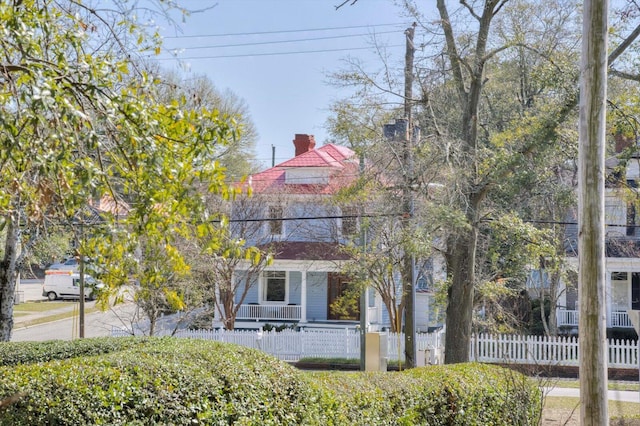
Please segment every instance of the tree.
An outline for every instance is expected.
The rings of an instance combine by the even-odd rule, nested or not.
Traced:
[[[469,318],[459,321],[464,315],[458,310],[463,309],[469,313],[472,309],[467,291],[472,291],[474,263],[469,262],[467,266],[457,257],[464,248],[459,246],[460,241],[468,243],[466,250],[471,250],[477,240],[473,228],[482,216],[477,214],[485,210],[498,181],[503,183],[507,176],[515,176],[519,164],[532,158],[545,158],[555,151],[549,148],[556,146],[551,141],[562,140],[562,130],[567,118],[573,113],[577,100],[576,79],[566,79],[557,71],[546,76],[547,92],[554,95],[547,99],[547,106],[538,109],[538,118],[527,113],[526,119],[530,120],[525,128],[526,139],[519,135],[512,139],[513,148],[508,151],[497,150],[509,154],[503,162],[500,155],[494,156],[500,162],[488,162],[482,157],[480,164],[484,168],[478,168],[468,164],[473,172],[463,199],[469,202],[470,208],[466,214],[471,230],[463,240],[457,240],[450,246],[452,253],[450,266],[453,280],[449,302],[449,308],[447,322],[447,362],[456,362],[468,359],[467,349]],[[486,66],[488,59],[497,58],[502,49],[509,48],[509,43],[487,51],[484,38],[488,33],[488,27],[483,29],[483,25],[489,25],[494,14],[502,8],[506,11],[505,2],[486,2],[482,15],[473,13],[473,9],[467,8],[479,22],[479,27],[475,54],[471,56],[473,62],[470,64],[458,58],[456,41],[451,28],[448,24],[448,15],[444,1],[439,1],[438,5],[447,40],[447,52],[450,62],[454,67],[454,80],[459,88],[465,111],[472,106],[468,101],[474,99],[474,88],[480,94],[485,88],[484,75],[475,73]],[[478,148],[482,139],[472,131],[463,131],[462,143],[473,153],[483,153]],[[461,123],[470,123],[466,120],[471,117],[481,117],[480,102],[472,108],[473,114],[463,113]],[[552,59],[560,52],[556,48],[540,56],[553,60],[552,64],[556,69],[560,63]],[[466,75],[458,71],[458,67],[466,63],[465,69],[472,69],[471,81],[459,78]],[[615,49],[609,57],[610,65],[620,53],[619,49]],[[458,281],[454,278],[457,273],[464,279]],[[563,74],[577,76],[576,71]],[[543,98],[538,93],[537,103]],[[525,40],[528,46],[533,46],[529,40]],[[548,92],[551,87],[557,88],[552,92]],[[552,74],[559,77],[550,80]],[[552,82],[561,83],[557,87]],[[494,149],[504,145],[494,145]],[[474,154],[469,157],[479,159]],[[629,37],[636,37],[633,32]],[[469,254],[476,254],[474,249]],[[472,121],[470,127],[475,125]]]
[[[193,281],[203,283],[207,296],[205,310],[200,317],[206,320],[218,319],[226,330],[233,330],[238,312],[245,299],[263,271],[272,262],[272,255],[266,246],[271,240],[263,237],[261,223],[249,221],[245,219],[262,217],[266,205],[257,198],[253,198],[247,195],[240,195],[233,201],[232,223],[224,221],[218,225],[211,225],[184,250],[189,254]],[[256,247],[261,244],[263,248]]]
[[[116,203],[125,197],[134,206],[124,222],[107,214],[103,227],[92,229],[94,237],[80,251],[112,259],[123,258],[127,250],[134,250],[141,235],[148,241],[169,243],[171,234],[185,231],[187,221],[195,220],[202,211],[200,200],[189,190],[195,181],[206,182],[210,191],[228,194],[220,167],[209,161],[217,146],[233,138],[234,130],[215,111],[183,109],[179,101],[165,104],[157,103],[157,82],[129,59],[140,49],[157,50],[156,39],[121,14],[103,15],[83,3],[28,0],[0,5],[3,23],[1,44],[4,54],[0,64],[1,93],[0,100],[0,166],[0,217],[5,231],[4,256],[0,263],[0,340],[9,340],[13,323],[12,312],[16,272],[39,237],[46,220],[71,225],[75,214],[91,200],[109,194]],[[104,277],[112,287],[126,283],[128,270],[118,263],[105,263],[111,267]],[[118,37],[123,32],[136,34],[139,44],[135,48]],[[30,231],[23,236],[23,227]]]
[[[218,110],[225,119],[234,121],[238,130],[238,136],[225,145],[217,146],[215,158],[225,170],[225,175],[229,184],[241,181],[244,176],[257,171],[259,166],[255,158],[255,144],[257,140],[257,131],[251,118],[248,105],[231,90],[219,91],[207,76],[195,76],[188,78],[173,72],[165,72],[158,69],[157,74],[162,77],[161,99],[165,101],[184,98],[186,108],[193,109],[207,108],[209,110]]]
[[[580,34],[575,25],[575,8],[567,2],[538,4],[534,2],[489,0],[481,2],[465,2],[451,17],[446,1],[440,0],[436,5],[440,18],[433,27],[426,23],[434,20],[422,17],[413,2],[405,2],[407,10],[418,19],[432,36],[425,46],[423,58],[416,61],[416,79],[422,95],[413,101],[419,108],[419,118],[423,131],[432,138],[421,142],[422,146],[431,145],[430,153],[439,155],[441,166],[439,176],[449,194],[441,216],[443,235],[447,242],[447,264],[450,277],[447,318],[446,363],[468,361],[475,297],[475,286],[480,282],[479,265],[483,265],[481,252],[488,245],[480,244],[490,231],[487,224],[505,214],[501,194],[518,194],[514,189],[518,183],[533,182],[529,176],[555,164],[562,158],[571,158],[571,151],[562,152],[563,143],[572,136],[566,132],[567,120],[576,113],[578,72],[574,65],[575,51],[572,47]],[[375,83],[358,69],[356,73],[346,74],[348,81],[358,84],[364,83],[387,94],[400,94],[397,88]],[[636,27],[609,56],[609,66],[618,59],[640,32]],[[393,73],[386,66],[383,81],[392,82]]]

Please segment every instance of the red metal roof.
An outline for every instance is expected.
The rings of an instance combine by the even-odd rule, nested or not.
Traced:
[[[358,177],[358,165],[354,158],[355,154],[350,148],[329,144],[304,153],[264,171],[251,176],[249,181],[255,193],[268,193],[283,192],[297,194],[332,194],[353,182]],[[328,182],[324,183],[302,184],[286,183],[286,174],[287,170],[305,168],[315,169],[320,168],[326,168],[328,172]]]

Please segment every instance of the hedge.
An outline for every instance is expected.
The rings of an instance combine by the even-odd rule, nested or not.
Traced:
[[[18,400],[0,412],[0,425],[86,425],[220,424],[249,425],[518,425],[538,424],[542,398],[536,385],[517,373],[499,367],[474,364],[422,368],[392,373],[309,373],[300,371],[260,351],[218,342],[169,338],[115,339],[89,339],[68,345],[49,342],[41,344],[46,348],[57,348],[55,359],[41,363],[43,349],[36,344],[0,346],[0,351],[11,359],[25,358],[25,363],[0,367],[0,399],[18,395]],[[93,341],[97,348],[89,350]]]
[[[71,341],[55,340],[40,342],[4,342],[0,343],[0,366],[11,366],[21,364],[27,364],[73,358],[77,357],[97,355],[120,351],[142,345],[147,342],[147,338],[137,337],[123,337],[117,339],[106,337],[104,338],[78,339]]]

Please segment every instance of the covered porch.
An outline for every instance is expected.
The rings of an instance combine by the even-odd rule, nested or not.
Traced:
[[[349,278],[341,274],[344,259],[328,259],[285,259],[276,257],[273,263],[257,276],[247,277],[242,269],[238,269],[235,274],[239,281],[251,283],[245,297],[236,300],[238,307],[236,318],[236,326],[253,328],[260,324],[269,322],[298,324],[307,327],[313,324],[348,324],[355,328],[360,322],[360,304],[358,300],[352,301],[339,309],[334,309],[334,302],[350,292]],[[384,318],[382,305],[373,291],[367,291],[366,310],[367,323],[374,329],[379,329]]]
[[[640,310],[640,267],[639,258],[629,258],[607,257],[606,262],[607,266],[605,287],[606,291],[605,297],[606,321],[607,328],[633,328],[627,310]],[[579,327],[579,301],[575,301],[575,306],[571,305],[558,309],[556,315],[558,326]]]

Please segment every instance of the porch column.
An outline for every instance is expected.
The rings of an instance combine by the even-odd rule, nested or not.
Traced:
[[[301,282],[301,314],[300,323],[306,323],[307,321],[307,270],[302,271]]]
[[[612,292],[613,294],[611,275],[612,277],[612,272],[606,269],[605,276],[605,299],[606,321],[606,327],[608,328],[612,326]]]

